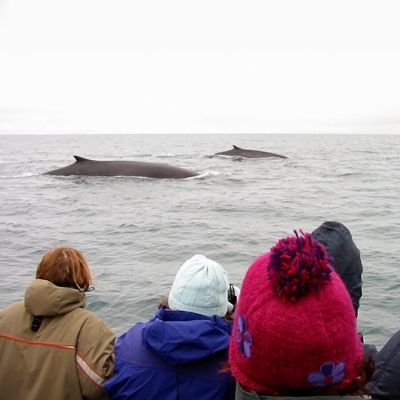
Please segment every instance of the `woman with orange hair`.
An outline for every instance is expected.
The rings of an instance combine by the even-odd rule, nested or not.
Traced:
[[[92,399],[107,398],[102,387],[103,382],[112,375],[114,367],[114,344],[115,336],[107,325],[95,315],[84,309],[85,292],[89,291],[92,278],[86,259],[82,253],[70,247],[60,247],[49,250],[44,256],[37,267],[36,278],[27,288],[24,301],[11,305],[0,312],[0,398],[17,400],[54,399]]]

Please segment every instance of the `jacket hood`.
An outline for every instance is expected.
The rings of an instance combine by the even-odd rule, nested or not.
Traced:
[[[35,279],[28,287],[25,293],[25,307],[30,314],[34,316],[46,316],[53,317],[59,315],[65,314],[77,308],[85,306],[85,294],[76,289],[57,286],[47,280]]]
[[[353,240],[350,231],[341,223],[333,221],[326,221],[312,232],[312,236],[319,242],[323,244],[326,248],[333,261],[333,266],[345,284],[351,296],[352,302],[357,315],[362,293],[362,274],[363,268],[360,256],[360,252]]]
[[[153,351],[166,362],[173,365],[179,365],[191,363],[204,359],[222,351],[227,351],[229,343],[229,339],[232,327],[231,323],[218,316],[210,317],[194,313],[182,311],[175,311],[163,308],[156,313],[155,317],[144,326],[142,333],[142,339],[144,344]]]

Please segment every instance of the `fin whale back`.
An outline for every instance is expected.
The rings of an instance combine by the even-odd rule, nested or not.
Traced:
[[[233,149],[227,151],[215,153],[215,155],[219,155],[232,156],[247,158],[268,158],[272,157],[283,158],[287,158],[286,156],[274,153],[262,151],[246,149],[240,147],[235,145],[233,145]]]
[[[179,179],[191,177],[198,175],[197,172],[167,164],[151,162],[121,160],[117,161],[93,160],[74,155],[75,162],[67,166],[46,172],[46,174],[68,176],[72,175],[91,176],[136,176],[160,179]]]

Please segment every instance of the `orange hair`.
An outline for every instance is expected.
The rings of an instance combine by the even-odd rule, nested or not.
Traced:
[[[36,272],[36,278],[47,280],[58,286],[75,288],[82,291],[87,291],[93,278],[92,277],[85,256],[79,251],[70,247],[57,247],[47,251],[38,265]]]

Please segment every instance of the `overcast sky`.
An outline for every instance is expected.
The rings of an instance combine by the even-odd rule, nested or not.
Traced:
[[[241,1],[140,0],[0,0],[0,132],[62,132],[157,132],[276,133],[291,132],[400,133],[400,1],[309,0]]]

